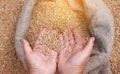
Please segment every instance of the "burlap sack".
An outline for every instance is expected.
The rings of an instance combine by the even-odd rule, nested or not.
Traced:
[[[96,39],[95,41],[95,45],[93,51],[91,55],[91,57],[85,71],[85,74],[111,74],[111,71],[109,65],[109,56],[112,48],[114,36],[114,25],[113,27],[114,23],[113,17],[111,13],[111,12],[103,2],[102,0],[96,0],[98,1],[94,0],[92,1],[90,0],[84,0],[83,3],[84,8],[83,10],[85,11],[85,15],[89,22],[89,33],[90,35],[95,37]],[[16,36],[15,41],[16,51],[23,64],[26,69],[27,67],[24,56],[23,48],[20,40],[23,38],[25,38],[27,30],[29,26],[30,18],[34,4],[35,4],[35,0],[25,0],[25,3],[22,11],[21,16],[18,23],[16,30]]]

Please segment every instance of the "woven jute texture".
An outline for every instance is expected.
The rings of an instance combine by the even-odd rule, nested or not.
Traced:
[[[27,37],[31,45],[33,46],[35,40],[39,32],[39,29],[42,27],[46,27],[50,26],[58,30],[59,33],[63,32],[66,28],[74,27],[79,29],[80,32],[85,41],[89,38],[88,29],[88,25],[87,21],[84,16],[84,13],[80,11],[73,11],[68,4],[67,0],[37,0],[32,14],[30,25],[27,35]],[[20,13],[22,9],[23,4],[23,0],[0,0],[0,74],[26,74],[26,73],[19,59],[16,54],[14,46],[15,34],[16,25],[17,25]],[[120,74],[120,0],[104,0],[104,1],[111,10],[115,19],[115,37],[114,44],[110,59],[111,67],[113,74]]]

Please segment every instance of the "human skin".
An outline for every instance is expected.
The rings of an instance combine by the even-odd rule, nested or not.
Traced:
[[[28,29],[30,22],[32,11],[34,7],[35,1],[36,0],[22,0],[24,1],[24,5],[22,9],[22,11],[20,17],[18,21],[18,23],[16,27],[15,41],[15,46],[16,52],[22,63],[25,69],[28,69],[26,63],[24,55],[23,47],[21,41],[21,39],[26,38],[26,33]]]
[[[51,31],[51,29],[49,28],[42,28],[36,41],[33,50],[31,47],[29,43],[26,39],[22,39],[23,44],[24,48],[25,58],[27,63],[28,69],[28,74],[54,74],[56,71],[56,66],[57,56],[57,52],[56,52],[51,49],[47,49],[51,51],[51,54],[50,55],[46,55],[42,53],[44,49],[44,46],[40,45],[39,42],[41,38],[42,35],[46,33]]]
[[[90,36],[91,36],[95,37],[96,41],[95,39],[95,44],[92,52],[91,55],[90,59],[84,72],[84,74],[112,74],[110,67],[109,60],[109,59],[112,49],[114,38],[114,18],[111,11],[106,5],[104,2],[104,0],[72,0],[68,0],[68,2],[71,8],[74,10],[81,11],[78,9],[82,7],[77,8],[78,6],[82,6],[83,7],[83,11],[85,14],[85,16],[89,23],[89,28],[88,26]],[[80,4],[82,3],[77,3],[79,5],[76,5],[76,2],[78,1],[82,1],[83,5]]]
[[[92,52],[91,57],[85,71],[85,74],[111,74],[111,71],[109,65],[109,58],[112,48],[114,36],[114,19],[111,12],[108,7],[104,4],[103,0],[83,0],[83,8],[85,12],[85,15],[89,22],[89,29],[90,35],[95,37],[95,45]],[[17,54],[23,64],[25,68],[26,69],[27,69],[26,62],[24,56],[23,48],[21,43],[20,40],[26,37],[26,33],[29,26],[30,20],[30,18],[35,1],[36,0],[25,0],[21,15],[16,29],[15,42],[15,46]],[[72,9],[73,8],[78,10],[80,9],[76,8],[76,4],[75,3],[74,8],[72,5]],[[68,0],[71,2],[80,1],[78,0]],[[79,6],[80,5],[77,5],[78,8]]]
[[[42,52],[43,49],[44,51],[44,46],[40,45],[39,44],[39,40],[40,40],[42,35],[47,32],[51,31],[52,30],[48,28],[44,28],[42,29],[41,30],[37,40],[36,41],[36,42],[33,49],[31,48],[29,43],[26,39],[22,39],[26,61],[28,66],[28,71],[29,69],[28,73],[31,74],[55,74],[57,65],[58,67],[58,72],[61,74],[83,74],[83,72],[87,63],[89,59],[90,54],[92,50],[94,42],[94,38],[93,37],[88,40],[88,42],[84,48],[84,42],[83,42],[81,37],[77,29],[70,29],[65,31],[65,33],[62,35],[60,35],[61,46],[60,50],[61,49],[60,53],[56,54],[58,53],[52,50],[51,55],[47,56],[45,56]],[[59,57],[58,61],[57,58],[57,57]],[[67,34],[66,31],[67,31],[68,31]],[[69,54],[67,53],[68,51],[69,53]],[[50,48],[49,50],[51,50]]]
[[[60,74],[83,74],[85,68],[87,63],[89,60],[90,55],[93,47],[95,38],[93,37],[91,37],[88,41],[86,45],[84,43],[82,38],[79,33],[77,29],[68,29],[70,30],[66,30],[63,35],[60,36],[61,44],[61,50],[59,55],[58,68]]]

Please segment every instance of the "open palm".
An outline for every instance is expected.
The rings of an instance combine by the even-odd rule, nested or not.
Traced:
[[[94,42],[94,38],[93,37],[89,39],[87,45],[86,43],[86,47],[77,29],[69,29],[65,31],[63,35],[61,34],[59,38],[60,38],[61,45],[60,46],[60,52],[57,52],[51,49],[47,48],[47,52],[45,51],[46,47],[45,49],[44,45],[40,44],[40,40],[43,34],[47,33],[51,31],[53,31],[49,28],[44,28],[42,29],[41,29],[38,37],[36,41],[33,49],[31,48],[29,43],[28,41],[24,39],[22,40],[24,48],[25,55],[27,64],[29,69],[29,74],[54,74],[56,71],[56,67],[58,67],[58,72],[61,74],[83,74],[83,72],[88,61],[90,56],[90,54],[92,50]],[[49,52],[49,54],[45,54],[48,52]]]
[[[70,30],[66,30],[63,35],[60,36],[61,44],[61,50],[59,56],[58,68],[60,73],[61,74],[83,74],[83,72],[88,61],[90,56],[90,52],[91,53],[94,41],[94,38],[93,37],[89,39],[87,44],[88,45],[84,46],[84,43],[81,36],[80,35],[77,29],[68,29]]]
[[[40,40],[42,35],[46,33],[51,31],[52,30],[48,28],[45,28],[41,29],[41,30],[37,40],[36,41],[33,49],[31,48],[28,41],[24,39],[22,41],[24,46],[24,50],[27,64],[29,69],[30,74],[34,74],[34,73],[31,72],[37,72],[35,74],[37,73],[42,74],[54,74],[56,70],[56,66],[57,52],[54,51],[48,48],[47,51],[51,52],[50,53],[49,55],[45,55],[44,52],[44,47],[42,44],[41,46],[39,42]]]

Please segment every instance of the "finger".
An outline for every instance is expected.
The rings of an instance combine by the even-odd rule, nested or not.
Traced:
[[[58,54],[65,54],[65,50],[66,44],[65,46],[66,42],[64,41],[64,37],[61,33],[59,36],[60,42],[60,53]],[[64,55],[59,55],[62,56]]]
[[[82,51],[84,46],[84,43],[82,37],[80,35],[78,30],[76,29],[71,30],[73,31],[74,36],[75,40],[74,53],[75,53],[80,50]]]
[[[58,55],[56,51],[52,50],[51,53],[51,55],[50,59],[54,61],[52,62],[57,62],[57,59]]]
[[[68,30],[65,30],[64,34],[63,35],[63,39],[65,44],[65,48],[67,48],[68,48],[69,44],[69,39],[68,34]],[[66,49],[66,50],[67,50],[68,49]]]
[[[35,43],[35,45],[38,45],[42,35],[46,33],[47,32],[47,28],[41,28],[39,34]]]
[[[43,54],[42,51],[43,53],[43,49],[44,49],[42,45],[36,45],[33,50],[34,52],[38,52]]]
[[[74,35],[75,41],[77,44],[84,45],[83,39],[82,38],[78,30],[77,29],[73,29],[73,33]]]
[[[90,56],[91,53],[94,45],[94,42],[95,38],[93,37],[91,37],[88,41],[86,46],[85,47],[83,51],[83,54],[87,56]]]
[[[63,33],[63,38],[65,42],[69,42],[68,34],[68,30],[65,30],[64,35]]]
[[[62,42],[63,40],[63,45],[62,43],[61,48],[59,55],[59,63],[63,63],[67,60],[66,51],[69,49],[67,49],[69,44],[67,43],[69,43],[67,31],[66,29],[65,32],[64,32],[62,37],[61,38]]]
[[[75,44],[74,49],[75,52],[80,51],[82,51],[84,47],[84,45],[82,44]]]
[[[65,47],[65,51],[71,51],[71,48],[69,40],[70,40],[69,35],[69,30],[66,30],[64,33],[64,37]]]
[[[64,45],[63,36],[62,34],[59,35],[60,45]]]
[[[65,31],[64,34],[64,40],[65,44],[64,53],[64,57],[66,57],[66,58],[70,57],[70,56],[73,52],[73,48],[71,48],[75,46],[74,45],[70,45],[70,41],[68,40],[70,40],[69,33],[70,32],[69,29]]]
[[[91,54],[94,43],[94,38],[93,37],[89,39],[87,44],[83,51],[80,51],[74,54],[73,58],[72,56],[73,59],[72,60],[78,59],[76,60],[78,61],[74,61],[71,63],[80,64],[80,61],[83,65],[86,64],[88,62],[90,55]]]
[[[68,32],[69,38],[69,42],[71,47],[73,48],[73,47],[75,43],[73,34],[72,29],[69,29],[69,34]]]
[[[61,34],[59,35],[60,45],[60,50],[64,48],[64,44],[65,44],[63,39],[63,35]]]
[[[23,46],[24,48],[24,53],[26,54],[30,54],[28,53],[32,52],[32,49],[29,43],[26,39],[22,39]]]
[[[41,27],[40,32],[37,39],[35,43],[34,47],[35,49],[37,45],[40,45],[40,40],[42,36],[46,33],[50,32],[52,28],[50,27],[48,28],[42,28]]]

